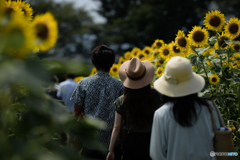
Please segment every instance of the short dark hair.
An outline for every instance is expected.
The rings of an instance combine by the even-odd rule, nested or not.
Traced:
[[[67,78],[74,79],[75,78],[75,74],[71,73],[67,73]]]
[[[93,49],[91,56],[91,59],[93,64],[96,68],[97,70],[102,69],[106,71],[109,71],[113,64],[115,60],[115,53],[112,49],[105,45],[100,45]]]

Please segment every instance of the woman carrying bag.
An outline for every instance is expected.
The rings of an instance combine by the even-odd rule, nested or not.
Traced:
[[[164,73],[159,79],[154,82],[154,86],[163,96],[164,105],[155,112],[152,128],[150,151],[150,155],[153,160],[216,160],[216,157],[209,154],[214,151],[214,142],[215,132],[213,128],[212,119],[216,123],[214,124],[217,129],[221,128],[220,121],[223,121],[221,114],[218,118],[218,112],[220,113],[218,109],[213,102],[199,98],[197,94],[204,88],[205,82],[204,78],[191,71],[193,70],[190,62],[188,59],[181,57],[172,57],[167,64]]]
[[[107,156],[107,160],[114,160],[114,154],[113,150],[122,125],[123,125],[123,129],[127,131],[128,133],[124,142],[123,149],[123,160],[146,160],[151,159],[149,155],[150,139],[152,123],[153,115],[156,109],[157,109],[162,105],[159,94],[156,90],[150,88],[152,87],[150,85],[154,77],[154,67],[148,60],[141,61],[135,57],[130,60],[122,64],[119,69],[119,76],[125,87],[124,94],[117,99],[114,103],[115,107],[115,120],[113,129],[109,148],[109,152]]]

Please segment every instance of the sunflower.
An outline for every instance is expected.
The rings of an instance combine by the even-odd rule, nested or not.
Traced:
[[[5,11],[4,11],[6,15],[10,15],[15,13],[20,17],[24,16],[23,15],[23,13],[20,7],[15,3],[10,0],[9,1],[5,1]]]
[[[227,24],[226,24],[224,28],[227,33],[231,39],[234,39],[238,37],[240,33],[240,20],[239,20],[236,18],[230,18],[230,19]]]
[[[89,76],[91,76],[97,73],[97,69],[95,67],[93,68],[92,69],[92,70]]]
[[[219,79],[218,75],[214,74],[216,75],[212,75],[209,80],[210,80],[210,83],[214,85],[218,84],[220,81],[220,77]]]
[[[231,43],[230,47],[235,50],[235,51],[240,52],[240,44],[237,44]],[[240,41],[234,41],[239,43],[240,43]]]
[[[165,60],[162,58],[161,58],[158,60],[153,62],[157,65],[160,66],[164,64]]]
[[[75,76],[74,81],[78,83],[81,79],[86,78],[83,76],[78,76],[80,77],[76,77]]]
[[[139,52],[141,52],[141,49],[136,47],[132,49],[134,50],[131,51],[131,55],[134,57],[136,57]]]
[[[206,29],[201,27],[202,26],[194,26],[191,32],[189,32],[188,36],[189,40],[191,40],[193,46],[198,47],[202,47],[203,45],[208,43],[209,34],[207,30]]]
[[[113,65],[110,70],[110,75],[113,76],[117,75],[118,74],[118,70],[120,65],[118,64],[113,64]]]
[[[26,17],[30,23],[31,19],[32,21],[33,10],[30,6],[30,4],[26,3],[27,2],[20,0],[15,1],[17,2],[13,2],[11,3],[16,3],[16,5],[18,5],[22,11],[25,18]]]
[[[143,52],[147,55],[150,55],[152,53],[153,49],[151,47],[147,46],[145,46],[145,48],[141,51]]]
[[[42,51],[46,51],[54,47],[57,41],[58,35],[58,31],[57,22],[54,18],[52,14],[49,12],[46,13],[42,15],[38,15],[36,16],[31,24],[34,32],[34,34],[36,45],[35,51],[39,50],[38,49]]]
[[[163,73],[164,69],[162,67],[158,67],[158,69],[156,70],[156,74],[159,78]]]
[[[225,23],[225,19],[224,14],[223,15],[220,11],[217,10],[213,11],[209,12],[211,11],[209,11],[204,18],[206,19],[203,21],[205,26],[209,29],[213,31],[220,31]]]
[[[175,39],[175,45],[176,45],[178,49],[182,50],[186,49],[189,44],[189,40],[185,37],[185,35],[183,31],[179,30],[176,38]]]
[[[172,50],[172,55],[175,56],[183,56],[181,54],[181,50],[178,48],[177,48],[176,44],[172,41],[169,46],[170,46],[171,52]]]
[[[126,51],[128,52],[125,52],[124,57],[126,60],[130,60],[129,59],[131,55],[131,52],[130,51]]]
[[[164,41],[162,40],[156,39],[154,43],[152,45],[152,49],[160,48],[164,45]]]
[[[218,39],[219,41],[220,42],[216,42],[214,46],[217,50],[219,47],[219,45],[222,49],[226,49],[228,46],[229,45],[224,42],[230,39],[227,34],[223,33],[222,32],[222,36],[221,34]]]
[[[12,20],[10,22],[4,29],[4,34],[8,35],[7,36],[8,44],[6,48],[6,52],[7,51],[9,56],[19,59],[22,59],[26,57],[30,52],[33,48],[32,33],[32,31],[29,27],[26,19],[23,19],[19,18],[17,14],[13,14],[12,16]]]
[[[166,59],[167,58],[172,54],[172,52],[169,46],[170,45],[165,44],[164,45],[160,50],[160,56]]]
[[[118,61],[119,66],[120,65],[124,63],[125,61],[125,59],[121,56]]]
[[[141,61],[146,60],[147,56],[147,54],[145,54],[145,53],[141,51],[142,52],[137,52],[139,53],[135,56],[138,57]]]

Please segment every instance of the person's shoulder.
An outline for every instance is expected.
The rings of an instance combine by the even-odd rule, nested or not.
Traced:
[[[168,115],[168,114],[170,111],[171,103],[166,103],[164,104],[159,108],[155,111],[156,114],[160,116],[164,116]]]
[[[112,77],[111,78],[111,79],[114,83],[115,84],[118,86],[123,87],[123,83],[119,80]]]
[[[122,95],[118,97],[115,102],[115,105],[119,105],[119,106],[123,105],[124,99],[124,95]]]

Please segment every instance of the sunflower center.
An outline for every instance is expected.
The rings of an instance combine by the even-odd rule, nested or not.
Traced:
[[[195,32],[194,32],[193,36],[193,40],[196,42],[202,42],[204,39],[204,33],[201,31],[197,31]]]
[[[8,14],[8,15],[12,13],[14,11],[13,8],[7,8],[6,10],[6,14]]]
[[[162,72],[162,70],[160,68],[158,71],[158,74],[161,74]]]
[[[236,44],[235,44],[233,48],[237,51],[239,51],[240,49],[240,45]]]
[[[185,38],[180,38],[182,39],[178,39],[178,44],[182,47],[186,47],[187,42]]]
[[[167,56],[169,54],[169,50],[168,49],[164,49],[163,51],[163,55]]]
[[[215,77],[213,77],[212,80],[212,82],[217,82],[217,78]]]
[[[113,72],[117,72],[117,68],[113,68]]]
[[[25,16],[27,16],[27,12],[23,7],[22,10],[23,11]]]
[[[180,49],[179,49],[175,46],[173,46],[173,51],[176,53],[180,53]]]
[[[140,56],[139,54],[139,59],[141,59],[145,56],[141,54]]]
[[[161,46],[162,48],[162,43],[161,42],[157,42],[156,45],[156,46],[160,48]]]
[[[221,40],[219,42],[220,47],[225,48],[227,46],[229,46],[225,43],[225,39],[226,41],[229,40],[227,37],[221,37]]]
[[[137,51],[133,53],[134,56],[138,55],[137,54]]]
[[[235,23],[233,23],[229,25],[229,32],[233,34],[237,33],[239,30],[239,26]]]
[[[158,63],[160,65],[161,65],[165,62],[163,60],[159,60]]]
[[[47,39],[49,35],[49,31],[46,25],[44,24],[40,24],[42,23],[36,25],[37,35],[40,39],[46,40]]]
[[[218,27],[220,25],[221,21],[219,17],[218,16],[214,16],[210,19],[209,23],[211,26]]]
[[[145,53],[148,54],[150,53],[149,50],[145,50]]]

